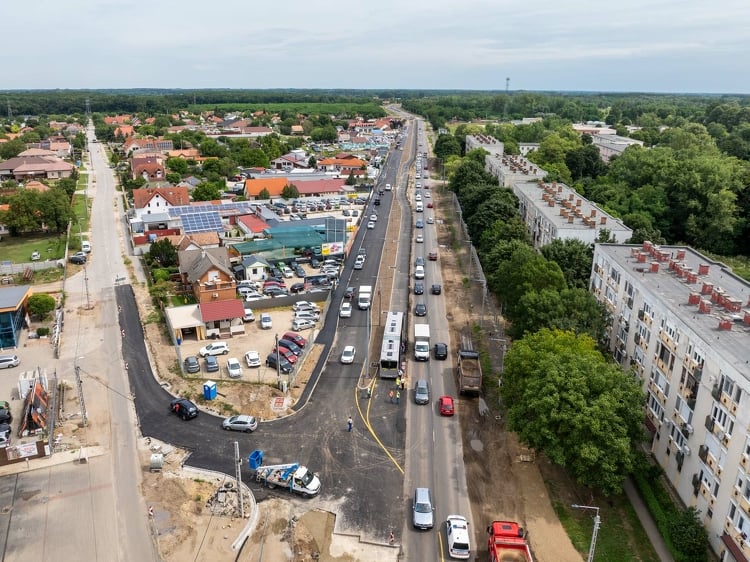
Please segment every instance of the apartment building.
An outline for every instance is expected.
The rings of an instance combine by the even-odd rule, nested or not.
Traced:
[[[540,179],[535,182],[526,181],[514,183],[512,187],[514,194],[519,198],[519,211],[532,237],[534,247],[538,249],[557,239],[578,239],[584,242],[593,244],[603,229],[607,229],[618,243],[624,243],[632,237],[632,230],[619,220],[611,216],[567,186],[561,183],[545,183]]]
[[[592,144],[598,148],[602,161],[609,162],[613,156],[619,156],[630,146],[635,145],[644,146],[643,141],[638,140],[626,137],[619,136],[615,134],[599,134],[592,137]]]
[[[645,424],[651,434],[651,452],[683,502],[698,509],[713,548],[725,562],[747,562],[750,558],[750,392],[750,284],[737,276],[726,266],[686,247],[660,246],[645,242],[640,246],[605,244],[596,244],[590,289],[610,311],[612,320],[608,333],[608,345],[615,359],[625,368],[632,368],[641,381],[647,398]]]

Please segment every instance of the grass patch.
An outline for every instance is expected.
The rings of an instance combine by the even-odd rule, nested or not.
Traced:
[[[56,259],[62,259],[64,256],[65,244],[65,237],[63,234],[57,235],[49,235],[35,234],[33,235],[11,236],[4,236],[0,242],[0,251],[3,261],[10,261],[16,263],[22,263],[29,262],[31,255],[34,251],[38,251],[41,255],[41,260]]]
[[[76,231],[80,225],[81,232],[87,232],[89,228],[90,210],[90,200],[83,194],[75,193],[73,200],[73,212],[78,223],[73,225],[72,230]]]

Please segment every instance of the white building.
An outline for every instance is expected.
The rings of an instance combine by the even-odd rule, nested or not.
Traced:
[[[567,186],[561,183],[544,183],[541,179],[536,182],[525,181],[514,183],[512,187],[514,194],[519,198],[519,211],[531,235],[535,248],[541,248],[556,239],[577,239],[591,244],[595,242],[602,230],[607,229],[618,243],[624,243],[632,237],[632,231],[619,220],[611,216]]]
[[[466,135],[466,152],[477,148],[481,148],[493,155],[502,155],[504,151],[504,144],[500,141],[491,136],[482,134],[478,134],[474,135]]]
[[[590,288],[610,311],[612,319],[607,341],[615,359],[625,367],[632,367],[641,381],[647,397],[646,424],[651,434],[653,455],[684,503],[698,509],[713,548],[724,561],[747,562],[750,552],[750,433],[750,284],[733,274],[729,268],[685,247],[659,247],[645,241],[642,246],[596,245]]]
[[[609,162],[612,157],[620,155],[624,150],[630,146],[635,145],[643,146],[643,141],[638,140],[626,137],[619,136],[615,134],[600,134],[592,136],[592,144],[598,148],[601,157],[605,162]]]

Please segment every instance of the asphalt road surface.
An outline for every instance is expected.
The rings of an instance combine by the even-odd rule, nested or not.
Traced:
[[[337,513],[336,531],[360,534],[366,540],[387,542],[390,531],[399,532],[404,521],[406,500],[403,496],[403,476],[405,429],[405,399],[398,405],[389,403],[384,393],[375,393],[369,401],[360,397],[356,391],[360,371],[366,358],[367,314],[358,310],[338,328],[338,308],[347,285],[375,284],[386,223],[382,218],[373,230],[361,229],[353,247],[365,246],[368,256],[364,269],[353,273],[351,259],[345,266],[324,326],[316,341],[325,345],[320,364],[309,386],[312,394],[306,393],[304,406],[294,416],[261,424],[254,434],[228,434],[220,428],[220,418],[203,413],[193,420],[183,421],[167,410],[171,395],[155,381],[149,363],[132,288],[128,284],[116,287],[120,327],[124,334],[122,345],[124,359],[128,364],[131,391],[135,397],[135,407],[143,435],[153,437],[191,450],[187,465],[233,474],[233,443],[238,440],[243,458],[256,448],[264,451],[266,464],[298,462],[318,473],[322,483],[321,496],[305,501],[311,508],[320,507]],[[396,182],[402,167],[400,151],[392,151],[378,181],[378,186]],[[269,494],[287,496],[285,491],[270,492],[256,483],[245,461],[242,468],[243,479],[261,500]],[[353,345],[358,349],[355,365],[340,365],[339,356],[344,345]],[[381,206],[374,208],[370,202],[365,212],[369,215],[375,209],[383,219],[388,215],[392,198],[386,195]],[[369,412],[372,434],[357,417],[358,407]],[[347,432],[347,419],[350,414],[355,420],[353,432]]]

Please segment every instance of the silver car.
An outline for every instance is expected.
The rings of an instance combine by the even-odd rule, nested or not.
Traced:
[[[0,368],[10,368],[18,366],[21,363],[17,355],[0,355]]]
[[[431,493],[429,488],[416,488],[412,506],[412,522],[414,527],[418,529],[431,529],[434,525],[434,507],[431,498]]]
[[[222,429],[227,430],[242,431],[248,433],[253,432],[257,429],[258,425],[257,419],[253,416],[249,415],[234,415],[223,420],[222,425]]]

